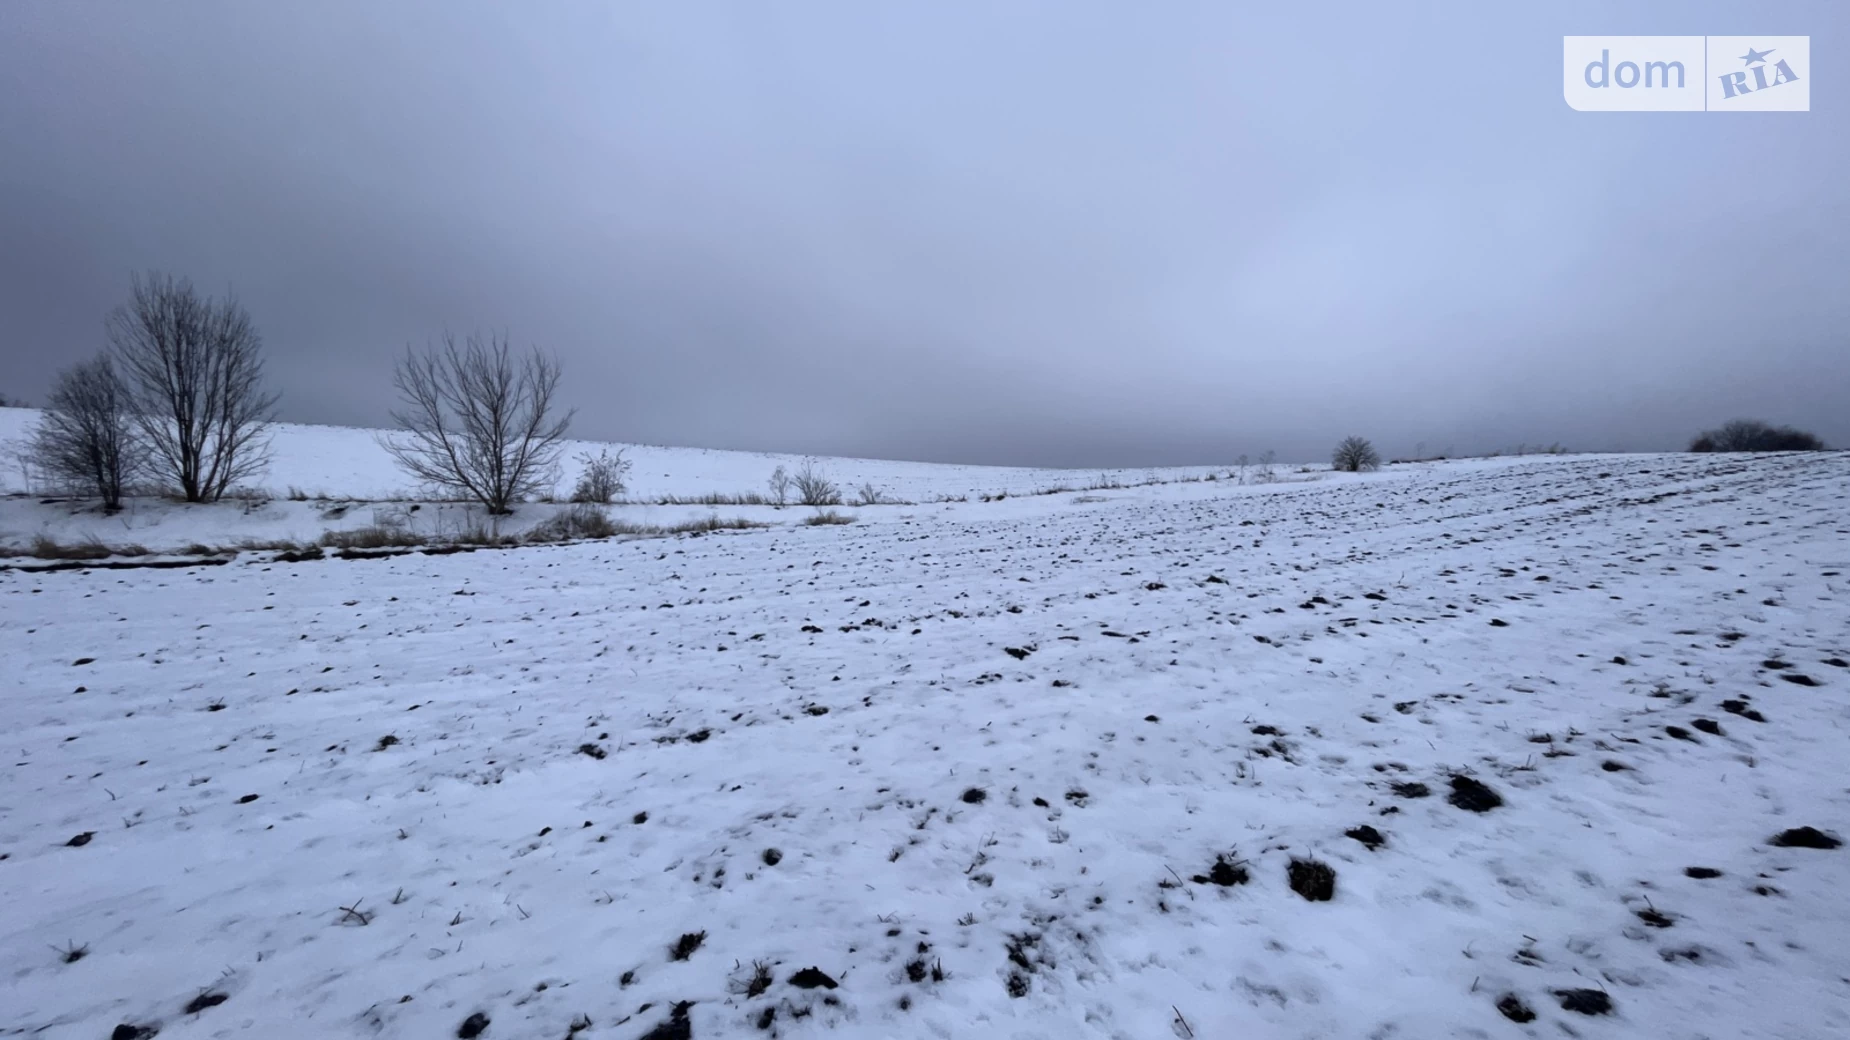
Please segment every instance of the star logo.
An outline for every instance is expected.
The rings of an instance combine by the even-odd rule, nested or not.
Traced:
[[[1773,53],[1774,48],[1764,52],[1758,51],[1751,47],[1749,52],[1742,57],[1744,64],[1751,65],[1762,63],[1766,60],[1767,55]]]

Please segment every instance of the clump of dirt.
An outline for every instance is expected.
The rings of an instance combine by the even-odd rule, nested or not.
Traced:
[[[637,1040],[692,1040],[691,1023],[688,1016],[688,1010],[693,1002],[683,1001],[673,1005],[670,1010],[670,1018],[641,1036]]]
[[[1470,777],[1455,773],[1449,780],[1452,790],[1447,801],[1454,806],[1467,811],[1480,813],[1487,812],[1502,805],[1503,801],[1500,795],[1488,786]]]
[[[1647,925],[1657,928],[1668,928],[1673,926],[1675,922],[1673,918],[1652,907],[1647,907],[1646,909],[1635,911],[1635,915]]]
[[[1722,876],[1723,872],[1716,868],[1697,866],[1685,868],[1684,874],[1688,877],[1695,879],[1710,879]]]
[[[1615,772],[1626,771],[1631,768],[1623,763],[1614,760],[1603,761],[1601,766],[1602,770],[1609,772]]]
[[[587,743],[579,745],[577,753],[599,760],[606,758],[608,753],[605,749],[594,743]]]
[[[111,1033],[110,1040],[151,1040],[160,1033],[158,1025],[137,1025],[124,1023],[118,1025]]]
[[[671,946],[670,955],[672,961],[685,961],[703,944],[707,936],[707,932],[701,931],[684,934]]]
[[[791,985],[804,989],[826,988],[832,990],[838,987],[837,981],[816,967],[812,966],[798,971],[788,980]]]
[[[1302,859],[1292,859],[1287,870],[1290,887],[1307,901],[1330,901],[1335,893],[1336,874],[1333,868],[1318,861]]]
[[[1840,839],[1808,826],[1785,830],[1769,839],[1769,844],[1779,847],[1827,850],[1838,848],[1842,843]]]
[[[1507,1018],[1518,1023],[1525,1023],[1535,1020],[1536,1014],[1518,997],[1512,993],[1503,995],[1496,1003],[1497,1010]]]
[[[1816,687],[1821,685],[1818,681],[1802,673],[1792,672],[1783,672],[1778,675],[1783,680],[1792,684],[1807,687]]]
[[[1390,785],[1393,793],[1404,798],[1414,799],[1428,797],[1431,793],[1429,787],[1425,783],[1408,781],[1410,782],[1397,782]]]
[[[1765,717],[1758,711],[1749,707],[1747,701],[1740,699],[1729,699],[1722,702],[1721,707],[1724,711],[1752,721],[1762,723],[1766,722]]]
[[[1700,743],[1688,730],[1678,726],[1672,725],[1667,725],[1664,730],[1671,738],[1696,743]]]
[[[761,858],[763,863],[767,866],[775,866],[780,862],[783,857],[783,853],[778,849],[774,848],[768,848],[763,851]]]
[[[186,1014],[197,1014],[207,1009],[225,1003],[229,998],[228,994],[209,990],[199,994],[186,1004],[184,1010]]]
[[[1586,1015],[1605,1015],[1611,1012],[1613,1005],[1610,997],[1605,991],[1594,989],[1567,989],[1554,991],[1563,1009]]]
[[[1375,828],[1367,824],[1350,829],[1344,835],[1359,842],[1372,851],[1385,844],[1386,838]]]
[[[471,1040],[482,1035],[490,1025],[490,1018],[481,1012],[475,1012],[468,1016],[458,1028],[456,1035],[461,1040]]]
[[[982,804],[986,799],[987,793],[983,788],[972,787],[963,792],[961,800],[968,804]]]

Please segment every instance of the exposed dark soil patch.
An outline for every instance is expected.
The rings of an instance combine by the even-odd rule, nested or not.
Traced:
[[[1671,725],[1667,725],[1664,730],[1668,735],[1675,739],[1696,743],[1699,743],[1690,731],[1679,726]]]
[[[670,1010],[670,1018],[656,1026],[637,1040],[692,1040],[693,1036],[687,1010],[693,1005],[686,1001],[676,1003]]]
[[[1404,798],[1414,799],[1428,797],[1431,793],[1429,788],[1426,784],[1419,782],[1397,782],[1390,785],[1393,793]]]
[[[184,1010],[186,1014],[197,1014],[207,1009],[224,1003],[229,999],[228,994],[215,991],[207,991],[196,996],[186,1004]]]
[[[1360,842],[1372,851],[1385,844],[1386,838],[1375,828],[1368,825],[1363,825],[1351,829],[1345,832],[1345,836]]]
[[[117,1026],[111,1033],[110,1040],[151,1040],[159,1034],[159,1027],[155,1025],[137,1025],[125,1023]]]
[[[1723,732],[1719,724],[1713,720],[1705,718],[1698,718],[1692,721],[1692,725],[1698,730],[1716,736],[1722,736]]]
[[[1608,760],[1601,763],[1602,770],[1609,772],[1614,772],[1627,771],[1631,768],[1623,763],[1613,760]]]
[[[1450,779],[1452,791],[1448,798],[1450,804],[1467,811],[1482,813],[1487,812],[1502,805],[1503,801],[1500,795],[1488,786],[1473,778],[1461,775],[1453,775]]]
[[[1778,676],[1786,682],[1805,687],[1816,687],[1821,685],[1818,681],[1802,673],[1790,672],[1783,672]]]
[[[1535,1019],[1536,1015],[1521,999],[1514,994],[1505,994],[1496,1003],[1497,1010],[1507,1018],[1518,1023],[1526,1023]]]
[[[577,750],[577,753],[599,760],[606,758],[608,753],[605,749],[598,745],[593,743],[586,743],[580,745]]]
[[[1723,872],[1716,868],[1697,866],[1685,868],[1684,874],[1688,877],[1695,879],[1710,879],[1722,876]]]
[[[1722,702],[1721,707],[1724,711],[1755,722],[1763,723],[1767,720],[1761,713],[1750,707],[1745,700],[1735,699],[1730,699]]]
[[[83,832],[74,836],[64,844],[68,847],[82,847],[88,844],[93,838],[96,832]]]
[[[703,931],[683,934],[671,947],[670,956],[672,961],[685,961],[703,944],[707,936],[707,932]]]
[[[1559,999],[1561,1007],[1565,1010],[1587,1015],[1604,1015],[1610,1013],[1613,1006],[1610,996],[1603,991],[1594,989],[1569,989],[1555,991],[1555,996]]]
[[[767,866],[775,866],[780,862],[783,857],[783,853],[779,850],[775,848],[766,848],[761,855],[762,862]]]
[[[1308,901],[1330,901],[1335,893],[1336,875],[1335,870],[1326,864],[1314,860],[1294,859],[1289,863],[1287,873],[1290,887]]]
[[[476,1012],[469,1015],[458,1028],[456,1035],[461,1040],[471,1040],[482,1035],[490,1025],[490,1018],[481,1012]]]
[[[1635,911],[1635,915],[1644,923],[1654,928],[1668,928],[1673,926],[1675,922],[1673,918],[1652,907],[1647,907],[1646,909]]]
[[[1828,850],[1838,848],[1842,843],[1840,839],[1808,826],[1785,830],[1769,840],[1769,844],[1779,847]]]
[[[986,799],[987,795],[985,789],[972,787],[963,792],[961,800],[968,804],[982,804]]]
[[[788,981],[792,985],[802,989],[824,988],[834,990],[838,985],[837,981],[816,967],[812,966],[801,970],[792,975]]]

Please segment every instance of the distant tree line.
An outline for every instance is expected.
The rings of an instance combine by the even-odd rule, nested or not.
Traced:
[[[1700,433],[1690,444],[1689,452],[1768,452],[1825,450],[1825,443],[1813,434],[1787,426],[1776,427],[1760,420],[1738,419],[1729,422],[1720,427]]]

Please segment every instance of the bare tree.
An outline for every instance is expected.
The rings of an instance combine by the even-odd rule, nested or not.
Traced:
[[[535,348],[525,357],[515,358],[505,336],[470,335],[461,345],[446,333],[441,350],[433,345],[420,354],[408,348],[394,378],[404,406],[392,414],[402,433],[381,436],[380,443],[406,471],[419,480],[474,498],[495,515],[508,513],[512,504],[546,485],[555,469],[572,413],[554,417],[554,398],[560,377],[559,365]]]
[[[841,505],[840,489],[820,471],[815,468],[813,461],[805,460],[801,467],[791,476],[792,484],[797,493],[801,504],[811,506]]]
[[[620,448],[613,454],[607,449],[600,449],[599,454],[593,455],[587,451],[579,456],[583,468],[574,489],[572,501],[576,503],[607,503],[626,490],[626,480],[631,464]]]
[[[1260,456],[1257,474],[1257,481],[1261,483],[1269,483],[1277,478],[1274,469],[1276,458],[1276,452],[1269,449]]]
[[[1332,468],[1338,471],[1351,472],[1371,471],[1379,468],[1380,457],[1370,442],[1363,438],[1355,436],[1351,436],[1344,439],[1332,453]]]
[[[1249,457],[1245,454],[1240,454],[1236,460],[1236,471],[1238,483],[1245,484],[1247,480],[1247,471],[1250,464]]]
[[[125,486],[139,474],[147,456],[139,437],[130,395],[108,355],[72,366],[60,374],[28,447],[33,461],[47,475],[101,497],[106,511],[118,511]]]
[[[190,502],[217,501],[230,487],[263,471],[270,457],[266,431],[278,396],[264,390],[261,339],[245,310],[234,299],[217,300],[199,296],[187,280],[153,272],[133,280],[130,302],[115,309],[106,326],[111,352],[132,395],[134,416],[154,468]]]
[[[786,503],[792,480],[781,463],[773,471],[768,481],[768,487],[778,507],[783,507]]]

